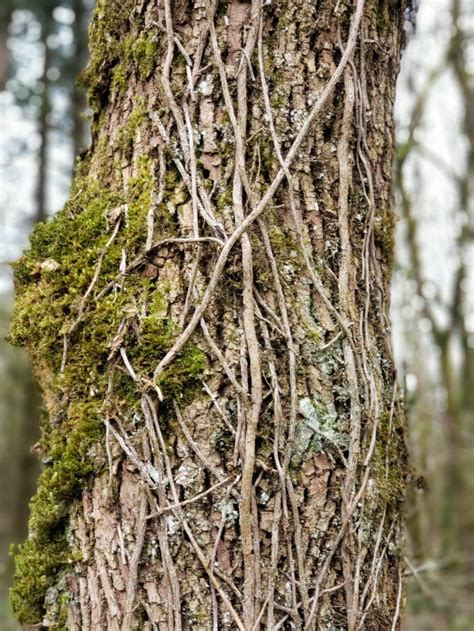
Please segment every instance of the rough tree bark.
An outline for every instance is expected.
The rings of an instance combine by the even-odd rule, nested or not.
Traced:
[[[11,340],[27,345],[43,388],[46,410],[41,447],[46,465],[32,507],[29,538],[17,552],[12,604],[21,622],[71,629],[399,629],[403,595],[401,514],[406,474],[403,420],[390,345],[388,310],[394,217],[392,211],[393,102],[402,39],[403,3],[386,0],[318,0],[238,1],[98,0],[91,30],[91,61],[85,75],[95,116],[92,147],[78,168],[69,201],[55,220],[34,230],[31,248],[16,266],[17,302]]]

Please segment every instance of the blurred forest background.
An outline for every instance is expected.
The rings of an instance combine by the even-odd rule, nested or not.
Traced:
[[[394,170],[398,224],[397,258],[392,301],[394,345],[408,413],[411,480],[407,509],[408,529],[406,553],[408,614],[407,631],[474,631],[474,136],[474,0],[422,0],[414,29],[415,9],[406,12],[407,47],[404,52],[397,104],[398,152]],[[75,80],[87,61],[87,29],[93,0],[0,0],[0,630],[17,629],[9,615],[8,594],[10,575],[9,545],[25,538],[29,502],[40,466],[32,448],[39,436],[40,403],[23,351],[9,347],[6,340],[13,290],[9,262],[19,256],[35,223],[45,220],[61,207],[67,195],[75,158],[88,142],[88,121],[84,94]]]

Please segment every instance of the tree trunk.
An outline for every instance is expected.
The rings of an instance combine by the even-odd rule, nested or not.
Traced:
[[[11,7],[7,4],[3,4],[0,8],[0,92],[4,90],[8,79],[10,60],[10,53],[8,47],[8,41],[9,29],[12,12]]]
[[[87,125],[84,111],[85,109],[85,97],[83,89],[76,80],[71,90],[72,130],[71,134],[73,149],[73,158],[74,162],[86,145],[87,131]],[[72,7],[75,13],[74,32],[74,44],[75,52],[74,67],[83,69],[87,60],[87,27],[90,10],[85,6],[85,0],[73,0]]]
[[[8,553],[12,540],[16,542],[22,541],[27,533],[28,504],[35,488],[39,473],[38,461],[30,451],[31,441],[39,438],[38,417],[38,395],[26,357],[22,351],[8,346],[4,339],[10,319],[10,306],[8,298],[3,294],[0,309],[0,478],[2,485],[0,516],[0,628],[6,631],[13,628],[9,608],[5,606],[8,601],[8,591],[12,577],[12,563]]]
[[[50,68],[50,59],[51,53],[48,43],[48,39],[51,34],[51,18],[48,16],[42,25],[42,41],[44,49],[43,67],[41,77],[41,82],[43,86],[43,90],[37,116],[37,128],[39,139],[39,143],[37,157],[37,167],[36,182],[34,194],[34,208],[35,206],[33,221],[35,223],[46,221],[48,216],[47,197],[49,169],[50,129],[49,118],[51,113],[50,86],[50,81],[48,75]]]
[[[402,35],[403,3],[384,0],[320,1],[243,2],[128,0],[118,3],[98,0],[91,30],[91,60],[86,74],[95,117],[91,150],[79,165],[68,204],[53,222],[36,228],[31,248],[16,266],[17,302],[11,340],[27,345],[43,388],[48,417],[43,424],[44,471],[32,507],[29,538],[17,553],[12,602],[20,622],[72,629],[350,629],[399,629],[402,598],[401,514],[406,474],[403,420],[391,351],[388,315],[394,220],[392,209],[393,104]]]

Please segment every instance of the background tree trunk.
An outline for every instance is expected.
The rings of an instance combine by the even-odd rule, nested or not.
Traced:
[[[80,152],[87,146],[88,126],[85,115],[85,96],[84,91],[76,80],[71,88],[72,130],[73,154],[74,160],[78,157]],[[74,32],[74,54],[75,60],[74,66],[82,71],[86,64],[88,55],[87,42],[87,32],[90,15],[90,3],[86,5],[85,0],[73,0],[72,7],[75,13]]]
[[[12,10],[10,5],[6,1],[0,8],[0,91],[4,90],[7,82],[10,62],[10,56],[8,48],[8,39]]]
[[[392,111],[402,35],[403,6],[384,0],[333,2],[199,2],[127,0],[119,3],[98,0],[91,31],[91,60],[86,75],[95,118],[91,150],[79,165],[68,204],[55,220],[34,230],[32,246],[15,268],[18,292],[12,341],[27,344],[41,383],[48,412],[41,447],[46,465],[32,507],[29,538],[17,553],[12,603],[20,622],[72,629],[399,629],[402,598],[401,512],[406,474],[403,421],[390,346],[388,291],[393,245],[391,166],[393,154]]]
[[[41,77],[43,88],[41,99],[37,114],[37,131],[39,139],[39,144],[37,158],[38,168],[34,196],[34,204],[35,210],[33,219],[34,223],[47,221],[48,213],[48,203],[47,196],[49,177],[50,145],[50,124],[49,119],[51,115],[51,88],[49,76],[51,58],[51,53],[48,43],[48,39],[52,32],[52,20],[51,16],[47,16],[44,20],[41,26],[41,36],[44,47],[44,52],[43,67]]]

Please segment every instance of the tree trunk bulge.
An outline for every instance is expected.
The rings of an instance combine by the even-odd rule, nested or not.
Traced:
[[[394,217],[391,209],[392,114],[402,35],[402,3],[385,0],[307,0],[241,1],[98,0],[91,30],[91,61],[85,75],[95,116],[92,147],[78,166],[69,201],[56,219],[35,229],[31,248],[16,266],[18,296],[11,338],[28,346],[46,399],[42,444],[45,466],[31,509],[30,536],[17,552],[12,604],[21,623],[71,630],[290,629],[399,629],[402,603],[401,518],[406,472],[403,420],[390,345],[388,311]]]

